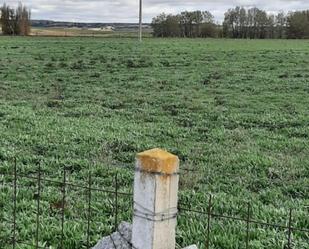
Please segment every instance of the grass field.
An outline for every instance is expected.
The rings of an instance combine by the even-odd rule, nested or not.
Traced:
[[[12,159],[17,155],[18,171],[31,174],[37,170],[37,160],[42,160],[42,169],[47,177],[61,180],[62,167],[67,167],[69,181],[78,183],[86,181],[90,169],[93,175],[93,186],[112,186],[114,172],[119,171],[122,191],[131,191],[132,181],[132,171],[124,167],[120,169],[110,165],[134,165],[135,153],[154,147],[162,147],[178,155],[181,160],[181,168],[197,169],[198,173],[182,172],[180,198],[190,203],[190,207],[198,210],[207,208],[208,192],[215,196],[215,211],[225,215],[245,216],[246,202],[251,202],[253,219],[287,225],[289,208],[293,208],[293,226],[309,229],[309,163],[309,41],[265,40],[261,41],[148,39],[141,45],[134,40],[86,38],[16,38],[0,37],[0,173],[5,174],[12,171]],[[87,199],[83,192],[71,188],[67,197],[65,232],[65,249],[85,248],[86,224],[73,219],[86,217]],[[53,248],[59,246],[60,215],[50,207],[62,197],[57,185],[43,188],[40,238],[42,246]],[[35,181],[19,180],[18,184],[23,186],[18,192],[18,238],[30,243],[34,242],[36,200],[31,189],[35,190]],[[240,222],[213,221],[211,248],[221,249],[244,248],[245,236],[245,225]],[[195,243],[204,249],[207,218],[202,216],[182,215],[179,220],[177,243],[182,246]],[[92,244],[113,229],[113,217],[107,214],[112,208],[112,197],[94,192],[93,197],[93,220],[102,224],[91,224]],[[250,237],[250,249],[282,249],[287,240],[285,231],[252,226]],[[12,219],[12,190],[7,183],[1,185],[0,216],[0,248],[11,248],[7,239],[11,232],[9,223]],[[294,249],[308,249],[309,234],[293,233],[293,245]],[[127,200],[123,197],[120,202],[121,219],[131,220],[131,209],[127,210]],[[11,177],[1,175],[1,182],[12,182]],[[32,248],[20,244],[18,248]]]

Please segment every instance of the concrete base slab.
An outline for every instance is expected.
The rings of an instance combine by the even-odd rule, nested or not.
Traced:
[[[125,222],[121,222],[121,223],[118,227],[118,231],[115,232],[109,236],[104,237],[104,238],[97,243],[95,247],[91,248],[94,249],[133,249],[131,242],[132,238],[132,225],[129,223]],[[182,249],[198,249],[196,245],[192,245],[184,248]]]
[[[198,249],[196,245],[192,245],[184,248],[182,249]]]
[[[131,243],[132,235],[132,225],[126,222],[122,222],[119,226],[117,231],[110,235],[105,237],[97,243],[95,247],[91,248],[94,249],[132,249]]]

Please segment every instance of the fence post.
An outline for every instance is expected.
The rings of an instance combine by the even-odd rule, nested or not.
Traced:
[[[159,149],[154,149],[137,154],[136,161],[136,169],[134,181],[134,206],[133,229],[132,240],[133,248],[138,249],[175,249],[175,232],[177,220],[178,185],[179,177],[178,173],[179,167],[179,161],[178,157],[163,150]]]

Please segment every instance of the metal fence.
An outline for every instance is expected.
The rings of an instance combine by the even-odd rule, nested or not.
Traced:
[[[85,223],[87,228],[85,241],[82,242],[83,248],[91,248],[95,242],[90,239],[93,232],[90,225],[100,223],[93,220],[93,201],[92,196],[94,192],[100,192],[110,195],[112,200],[112,210],[109,214],[113,217],[112,225],[110,223],[111,231],[117,231],[117,227],[120,220],[119,217],[122,211],[119,207],[119,202],[120,198],[124,198],[128,205],[132,206],[133,192],[121,192],[120,185],[117,171],[113,176],[113,182],[112,186],[105,186],[102,188],[92,186],[92,174],[89,170],[88,179],[82,184],[78,184],[70,182],[67,177],[67,169],[64,167],[61,175],[63,180],[58,180],[50,179],[44,176],[40,163],[37,164],[37,170],[29,174],[20,173],[18,169],[18,164],[15,158],[11,172],[0,172],[0,186],[8,186],[12,188],[11,205],[11,219],[6,218],[0,213],[1,223],[6,222],[11,225],[8,228],[10,235],[7,239],[0,236],[0,248],[23,248],[22,245],[26,248],[55,248],[68,249],[65,245],[65,234],[64,230],[66,223],[66,205],[67,195],[70,187],[78,190],[82,190],[86,193],[87,199],[87,216],[82,219],[77,219],[78,222]],[[179,212],[178,217],[188,214],[198,215],[205,220],[206,230],[205,236],[200,241],[207,249],[212,248],[212,224],[219,220],[228,220],[232,222],[242,222],[242,227],[246,232],[244,248],[250,249],[250,232],[253,225],[268,228],[278,229],[286,234],[286,242],[283,246],[283,249],[294,249],[292,238],[293,233],[298,232],[309,236],[309,230],[306,226],[302,228],[293,226],[293,209],[288,209],[286,220],[288,225],[275,224],[257,220],[252,218],[252,211],[250,203],[246,203],[246,213],[245,217],[230,216],[217,213],[214,207],[215,199],[213,195],[209,195],[208,201],[203,209],[192,209],[189,204],[184,201],[180,200],[178,207]],[[41,220],[42,202],[42,189],[50,185],[57,186],[61,196],[61,200],[57,203],[53,204],[55,209],[59,210],[60,218],[60,231],[58,245],[49,245],[48,240],[44,247],[44,241],[41,241],[40,237],[42,226]],[[35,217],[35,231],[32,239],[33,243],[24,240],[18,235],[19,226],[23,225],[18,223],[18,219],[19,211],[17,198],[19,190],[24,187],[18,182],[23,179],[32,180],[34,189],[32,195],[36,202],[36,206],[34,211]],[[183,171],[192,171],[186,169]]]

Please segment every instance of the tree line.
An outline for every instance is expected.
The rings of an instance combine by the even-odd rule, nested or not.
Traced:
[[[2,34],[7,35],[28,35],[30,34],[31,26],[31,11],[25,6],[24,6],[20,3],[16,9],[14,9],[9,6],[5,4],[0,8],[1,14],[0,18],[0,22],[2,30]]]
[[[218,32],[219,30],[217,26],[214,22],[214,16],[208,11],[201,11],[184,11],[179,14],[175,15],[162,13],[156,17],[153,18],[151,25],[153,29],[153,35],[156,37],[209,37],[213,37],[218,36]]]
[[[286,15],[283,11],[276,14],[278,15],[269,14],[265,11],[257,8],[246,9],[242,7],[238,7],[228,10],[225,14],[225,18],[223,24],[223,33],[225,37],[234,38],[266,39],[265,38],[271,39],[294,38],[309,38],[309,10],[303,11],[290,12]]]
[[[222,25],[215,24],[213,15],[208,11],[186,11],[176,15],[162,13],[156,17],[154,17],[151,24],[153,29],[153,35],[156,37],[187,37],[191,38],[198,37],[228,38],[249,39],[282,39],[286,38],[293,39],[304,39],[309,38],[309,10],[285,13],[281,11],[275,15],[273,14],[269,14],[265,11],[258,8],[252,8],[236,7],[227,11]]]

